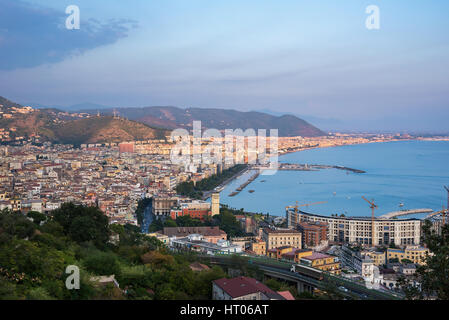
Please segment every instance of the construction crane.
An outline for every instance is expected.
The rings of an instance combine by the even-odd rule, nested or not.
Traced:
[[[295,225],[299,224],[298,223],[298,208],[301,207],[307,207],[311,205],[314,205],[327,203],[327,201],[323,201],[311,203],[301,204],[303,205],[298,205],[298,201],[296,201],[296,205],[294,206],[290,206],[286,207],[286,209],[294,207],[295,209]],[[301,222],[300,220],[299,222]]]
[[[448,186],[444,186],[444,187],[446,190],[448,195],[447,196],[447,211],[443,213],[443,219],[442,224],[445,225],[445,217],[448,210],[449,212],[449,188]]]
[[[425,219],[428,219],[441,214],[444,216],[447,212],[447,209],[444,208],[444,205],[443,208],[441,211],[439,211],[431,213],[425,217],[427,218]]]
[[[370,206],[370,207],[372,211],[371,219],[372,227],[372,246],[374,246],[375,240],[375,233],[374,216],[374,212],[377,207],[378,209],[378,207],[374,202],[374,200],[371,201],[367,200],[363,195],[362,198],[371,205]]]

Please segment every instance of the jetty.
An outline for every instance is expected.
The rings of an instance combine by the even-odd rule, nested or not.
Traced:
[[[253,175],[244,183],[239,186],[235,191],[228,195],[231,197],[236,195],[240,192],[260,175],[260,172],[258,171]]]
[[[404,210],[392,212],[386,214],[379,217],[379,218],[390,219],[395,217],[402,216],[417,214],[424,213],[431,213],[435,211],[431,209],[423,208],[425,209],[420,209]]]
[[[301,164],[283,163],[279,163],[278,166],[277,170],[282,171],[318,171],[324,169],[336,169],[354,173],[365,173],[367,172],[362,170],[336,165],[332,165],[310,164]],[[253,166],[253,169],[265,170],[272,169],[274,168],[272,168],[261,166]]]

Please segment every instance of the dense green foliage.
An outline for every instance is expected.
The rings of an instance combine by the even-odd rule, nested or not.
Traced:
[[[422,231],[422,240],[432,254],[426,256],[424,265],[418,266],[414,278],[400,278],[399,283],[408,299],[414,299],[435,298],[441,300],[449,300],[449,224],[445,224],[441,229],[441,233],[437,234],[431,227],[431,223],[427,220],[423,226]],[[415,285],[414,280],[421,284],[419,286]]]
[[[203,196],[203,192],[212,190],[217,187],[224,182],[245,169],[247,166],[243,164],[239,164],[232,167],[222,171],[221,173],[215,174],[207,178],[203,179],[195,184],[192,181],[180,183],[176,188],[176,192],[181,195],[187,196],[195,199],[199,199]]]
[[[87,207],[74,205],[73,203],[65,203],[58,209],[53,211],[53,219],[62,226],[64,233],[77,243],[91,242],[98,247],[104,247],[109,238],[108,218],[103,213],[103,212],[96,207]]]
[[[265,284],[271,289],[278,292],[281,291],[289,291],[296,299],[300,297],[299,296],[297,289],[294,285],[289,284],[286,282],[280,281],[272,278],[266,281],[265,280]]]
[[[107,225],[107,219],[98,208],[78,206],[71,204],[65,204],[42,222],[6,210],[0,211],[0,299],[170,299],[211,299],[211,281],[226,276],[223,270],[216,266],[209,270],[198,272],[192,271],[188,264],[198,260],[194,254],[172,254],[156,238],[147,236],[141,233],[138,227],[131,225]],[[68,265],[77,265],[80,269],[80,290],[68,290],[64,284],[68,275],[65,271]],[[117,288],[112,285],[100,286],[92,277],[113,274],[121,287]]]

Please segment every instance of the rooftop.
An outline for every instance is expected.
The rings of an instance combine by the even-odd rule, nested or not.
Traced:
[[[220,230],[218,226],[214,226],[216,227],[165,227],[163,230],[163,234],[164,234],[170,237],[174,236],[179,237],[185,237],[191,234],[200,234],[204,236],[225,236],[226,238],[226,233],[222,230]]]
[[[255,293],[260,292],[272,299],[285,300],[285,298],[254,278],[244,277],[239,277],[235,278],[229,279],[224,278],[213,281],[218,286],[229,295],[233,298],[241,297],[246,295]]]

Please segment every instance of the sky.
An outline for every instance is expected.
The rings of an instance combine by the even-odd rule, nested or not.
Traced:
[[[287,113],[296,114],[325,129],[441,131],[449,132],[449,25],[449,0],[278,0],[61,0],[0,0],[0,95],[19,103],[66,106],[87,102],[116,107],[168,106],[211,108],[230,108],[243,111],[262,110],[276,114]],[[366,7],[374,4],[380,9],[380,30],[370,30],[365,27]],[[79,30],[65,29],[66,9],[68,5],[78,5],[81,21]]]

